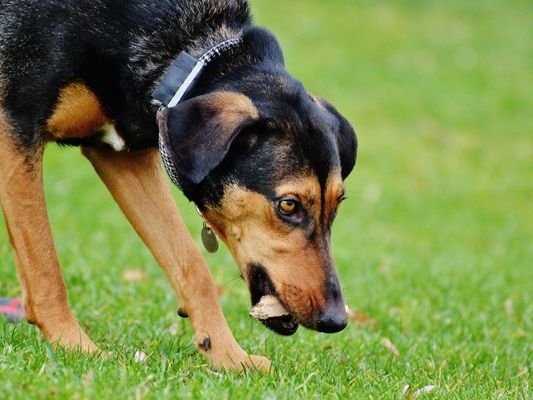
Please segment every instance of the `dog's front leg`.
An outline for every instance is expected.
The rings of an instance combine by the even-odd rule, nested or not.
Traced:
[[[161,170],[159,152],[155,149],[133,152],[114,152],[88,147],[83,149],[83,153],[91,162],[95,169],[134,228],[150,249],[158,262],[164,270],[179,298],[180,303],[190,317],[195,333],[195,340],[200,351],[207,356],[213,367],[219,369],[268,368],[269,362],[266,358],[258,356],[249,356],[236,342],[226,322],[219,304],[217,292],[204,261],[177,210],[169,187],[165,180]]]

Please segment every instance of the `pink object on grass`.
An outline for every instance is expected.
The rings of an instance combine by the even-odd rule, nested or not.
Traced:
[[[14,322],[22,320],[25,318],[25,314],[24,309],[22,303],[20,299],[14,299],[0,298],[0,316],[4,316],[9,322]]]

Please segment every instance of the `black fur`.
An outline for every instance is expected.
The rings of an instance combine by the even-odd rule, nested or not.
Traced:
[[[60,89],[68,83],[82,81],[97,95],[130,150],[157,146],[158,130],[155,115],[158,107],[152,104],[150,94],[170,64],[183,49],[197,57],[210,47],[229,37],[243,36],[243,43],[239,48],[229,51],[208,66],[199,81],[188,95],[192,100],[179,106],[182,114],[173,113],[171,126],[182,162],[181,186],[187,196],[201,206],[220,201],[225,182],[232,181],[272,197],[274,184],[282,177],[312,168],[323,184],[332,168],[341,167],[343,177],[347,176],[355,163],[356,147],[355,134],[347,121],[327,102],[322,108],[313,101],[300,83],[286,73],[282,52],[275,38],[268,31],[252,26],[248,3],[244,0],[160,0],[156,2],[145,0],[0,0],[0,104],[14,125],[19,142],[29,150],[42,142],[46,134],[44,127],[54,108]],[[202,111],[201,96],[217,90],[239,92],[251,98],[261,117],[253,125],[243,124],[220,149],[209,148],[217,129],[192,129]],[[71,144],[92,144],[94,139],[74,139]],[[211,126],[209,121],[204,121],[203,127]]]
[[[115,121],[117,129],[127,138],[127,144],[133,149],[157,145],[156,107],[151,104],[150,93],[164,71],[180,51],[186,50],[192,53],[200,53],[222,37],[221,30],[238,33],[250,25],[249,8],[245,0],[214,1],[210,0],[160,0],[156,2],[144,0],[0,0],[0,79],[4,81],[3,106],[16,125],[19,137],[24,145],[31,147],[39,143],[43,134],[43,125],[52,112],[60,88],[70,82],[82,81],[90,87],[103,103],[109,117]]]

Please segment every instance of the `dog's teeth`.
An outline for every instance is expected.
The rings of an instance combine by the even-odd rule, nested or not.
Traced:
[[[278,317],[284,316],[290,313],[284,308],[276,297],[271,295],[267,295],[262,297],[258,303],[251,308],[250,317],[261,320],[265,320],[269,318]]]

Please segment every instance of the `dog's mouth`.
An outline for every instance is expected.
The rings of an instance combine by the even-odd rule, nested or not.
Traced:
[[[267,296],[270,295],[275,297],[281,302],[271,280],[263,267],[258,265],[253,265],[249,267],[250,277],[249,281],[252,304],[253,307],[258,304],[263,296]],[[296,318],[293,315],[289,314],[282,316],[268,318],[260,321],[268,328],[281,335],[288,336],[293,335],[297,330],[299,325]]]

